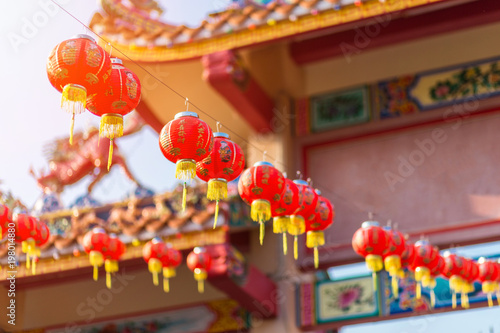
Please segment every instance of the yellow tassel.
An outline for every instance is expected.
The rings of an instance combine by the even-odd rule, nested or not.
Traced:
[[[97,251],[91,251],[89,254],[89,260],[91,264],[94,268],[93,275],[94,280],[97,281],[98,279],[98,267],[104,264],[104,259],[103,254]]]
[[[435,295],[434,290],[431,290],[430,293],[431,307],[434,308],[435,306]]]
[[[32,262],[32,275],[36,275],[36,262],[35,257],[33,257]]]
[[[297,260],[298,258],[298,236],[294,236],[294,259]]]
[[[194,275],[195,279],[198,283],[198,291],[199,293],[203,293],[204,291],[204,281],[207,277],[207,272],[204,270],[197,268],[194,271]]]
[[[168,278],[164,278],[163,282],[163,286],[164,292],[168,293],[170,289],[169,286],[169,280]]]
[[[111,280],[111,272],[106,272],[106,285],[108,289],[111,289],[112,285]]]
[[[186,181],[192,179],[194,179],[196,175],[196,164],[194,160],[187,159],[183,159],[176,162],[176,178],[182,180]]]
[[[457,293],[453,292],[452,297],[452,307],[454,310],[457,306],[457,301],[456,294]]]
[[[487,295],[488,301],[488,305],[489,307],[493,307],[493,302],[491,293],[488,293]]]
[[[500,306],[500,291],[498,291],[497,290],[496,295],[498,306]]]
[[[287,236],[286,232],[283,232],[283,250],[285,256],[287,253]]]
[[[219,178],[217,179],[213,179],[209,180],[208,184],[207,197],[210,200],[221,200],[227,198],[227,182],[225,179]]]
[[[416,289],[416,297],[417,299],[421,299],[421,287],[420,282],[417,282]]]
[[[182,207],[182,212],[184,212],[186,208],[187,194],[186,182],[184,182],[183,186],[183,190]]]
[[[263,243],[263,241],[265,233],[265,223],[263,222],[259,222],[260,226],[260,233],[259,235],[260,245],[264,244]]]
[[[97,281],[98,279],[98,267],[99,266],[95,265],[93,267],[93,277],[94,281]]]
[[[271,217],[271,206],[269,201],[261,199],[257,199],[257,200],[252,201],[251,208],[251,217],[253,221],[258,222],[264,222],[270,219]]]
[[[199,280],[198,283],[198,292],[200,293],[204,293],[204,284],[203,280]]]
[[[461,294],[461,306],[462,308],[466,308],[466,305],[465,296],[463,292]]]
[[[26,254],[26,268],[29,269],[30,269],[30,257],[28,251]]]
[[[215,229],[217,224],[219,209],[219,200],[217,200],[216,203],[214,219],[213,229]]]
[[[159,272],[154,272],[152,273],[153,277],[153,282],[156,287],[159,284],[158,273]]]
[[[69,141],[70,145],[73,145],[73,137],[74,129],[75,117],[75,113],[72,113],[70,124],[70,134]]]
[[[112,163],[113,149],[113,139],[110,139],[109,148],[108,162],[107,166],[107,170],[109,171]]]
[[[393,277],[392,275],[392,291],[395,298],[398,298],[399,294],[399,291],[398,278],[395,274]]]
[[[123,116],[119,114],[108,113],[101,116],[100,126],[99,131],[100,137],[105,137],[109,139],[112,139],[123,136]]]
[[[314,263],[315,269],[317,269],[319,264],[318,252],[318,248],[316,247],[314,247]]]
[[[161,271],[162,273],[162,262],[158,259],[154,258],[150,258],[148,262],[148,268],[149,272],[151,272],[153,276],[153,282],[156,287],[159,283],[158,275]]]
[[[73,140],[73,136],[74,122],[75,114],[79,114],[85,112],[87,94],[86,89],[82,86],[74,84],[68,84],[63,88],[62,95],[61,104],[61,108],[65,111],[72,114],[70,129],[70,143],[72,146]]]
[[[377,291],[378,289],[378,276],[377,272],[373,271],[372,273],[373,285],[374,291]]]

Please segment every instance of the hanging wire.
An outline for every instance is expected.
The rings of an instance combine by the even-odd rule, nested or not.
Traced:
[[[185,100],[186,110],[188,110],[190,104],[193,107],[208,118],[217,123],[218,120],[195,104],[189,101],[189,99],[161,80],[139,63],[132,59],[117,47],[116,51],[129,61],[138,67],[144,72],[149,75],[166,88],[179,97]],[[111,45],[106,39],[94,31],[87,25],[54,0],[49,0],[53,3],[68,15],[83,26],[86,31],[90,31],[98,38],[104,42]],[[267,158],[277,161],[277,158],[267,155],[267,151],[263,151],[240,135],[236,132],[228,128],[228,131],[232,133],[249,147],[251,147],[256,150],[263,153],[263,160]],[[323,192],[327,193],[340,199],[348,204],[353,206],[358,210],[364,213],[372,214],[359,206],[359,205],[328,189],[323,189]],[[302,174],[297,170],[297,175],[299,179],[302,179]],[[287,165],[282,162],[277,162],[286,169]]]

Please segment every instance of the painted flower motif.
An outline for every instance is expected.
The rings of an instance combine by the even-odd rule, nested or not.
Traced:
[[[339,304],[340,308],[344,309],[348,308],[354,304],[356,300],[360,299],[361,292],[359,288],[353,287],[355,288],[348,289],[340,293],[339,298]]]

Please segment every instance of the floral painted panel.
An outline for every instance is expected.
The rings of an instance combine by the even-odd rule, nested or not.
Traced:
[[[358,278],[340,281],[333,281],[323,282],[318,284],[316,290],[317,309],[316,311],[318,323],[322,323],[362,317],[376,316],[379,313],[371,276],[367,276]]]

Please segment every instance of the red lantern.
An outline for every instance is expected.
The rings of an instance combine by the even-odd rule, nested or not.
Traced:
[[[290,215],[294,214],[300,207],[299,202],[300,197],[299,190],[297,186],[292,180],[285,178],[285,189],[279,201],[271,206],[271,213],[273,217],[273,231],[275,234],[282,233],[283,235],[283,251],[286,256],[287,253],[287,241],[286,236],[290,222]]]
[[[399,231],[395,230],[390,227],[384,227],[385,232],[387,233],[388,239],[388,246],[387,251],[383,254],[385,270],[389,273],[392,278],[392,289],[393,293],[396,298],[398,297],[399,288],[398,283],[398,277],[400,273],[402,267],[401,262],[401,258],[406,249],[406,243],[403,234]]]
[[[7,206],[0,204],[0,239],[2,239],[7,233],[9,227],[9,223],[13,222],[12,221],[12,217],[10,209]]]
[[[201,161],[209,155],[213,147],[213,134],[211,128],[203,121],[199,119],[195,112],[181,112],[175,115],[174,119],[165,125],[162,130],[159,138],[160,148],[165,157],[172,162],[176,164],[176,178],[184,181],[183,199],[182,206],[184,211],[186,203],[186,181],[195,178],[196,172],[196,163]]]
[[[122,60],[115,58],[111,58],[111,74],[100,92],[88,96],[87,101],[87,109],[92,113],[101,117],[100,128],[99,133],[100,137],[104,136],[111,140],[109,147],[108,169],[109,171],[112,162],[113,142],[114,138],[123,136],[123,116],[131,112],[139,103],[141,95],[141,85],[138,77],[130,70],[123,66]]]
[[[465,264],[462,258],[456,255],[449,252],[445,252],[443,258],[444,258],[445,264],[441,272],[443,276],[449,279],[449,285],[452,292],[452,307],[456,309],[456,294],[463,291],[462,290],[465,283],[461,276],[465,274]]]
[[[169,292],[169,279],[176,276],[176,267],[178,267],[182,261],[182,255],[180,251],[174,248],[170,244],[166,244],[167,255],[162,257],[163,273],[164,280],[163,287],[165,292]]]
[[[315,268],[318,268],[318,247],[325,245],[324,230],[327,228],[333,223],[333,219],[335,214],[333,206],[330,201],[322,196],[320,191],[316,189],[316,193],[318,196],[318,198],[315,210],[315,218],[311,220],[312,219],[305,219],[306,229],[306,246],[309,248],[314,248],[314,262]]]
[[[250,168],[245,170],[241,176],[238,185],[238,192],[243,201],[251,206],[251,216],[252,220],[260,224],[260,243],[262,246],[265,230],[265,222],[271,218],[271,206],[279,202],[285,189],[285,179],[279,170],[273,167],[271,163],[262,161],[256,163]]]
[[[482,284],[482,289],[483,293],[487,294],[489,307],[493,307],[492,294],[496,292],[498,288],[498,283],[497,281],[500,277],[500,268],[497,263],[487,260],[481,256],[478,261],[478,266],[479,270],[478,279]]]
[[[191,251],[187,257],[187,265],[190,270],[194,272],[194,276],[196,281],[198,281],[198,291],[203,294],[204,291],[204,282],[207,278],[208,273],[207,273],[211,266],[211,258],[204,248],[199,247],[195,247],[192,252]]]
[[[198,162],[196,172],[198,177],[202,180],[208,183],[207,199],[212,200],[216,200],[216,206],[213,229],[215,229],[217,222],[219,207],[219,200],[227,198],[227,182],[234,180],[242,173],[245,165],[245,161],[242,149],[237,144],[230,140],[228,134],[220,132],[214,133],[213,148],[208,156],[200,162]]]
[[[14,221],[16,225],[16,232],[15,241],[22,244],[22,252],[26,254],[26,268],[30,269],[31,265],[31,257],[35,252],[36,242],[35,244],[35,239],[37,235],[37,220],[33,217],[26,214],[18,214],[14,217]]]
[[[148,269],[151,274],[152,272],[154,286],[159,284],[158,275],[162,272],[163,266],[163,262],[168,254],[168,250],[166,245],[160,238],[156,237],[150,241],[145,244],[143,248],[143,256],[144,260],[148,263]]]
[[[352,240],[352,247],[356,253],[364,257],[367,267],[372,273],[374,281],[375,290],[377,290],[377,272],[383,269],[383,255],[387,248],[389,240],[386,232],[380,227],[378,222],[374,221],[365,221],[362,225],[354,234]]]
[[[36,234],[34,237],[35,244],[31,251],[32,252],[28,255],[32,258],[32,262],[31,266],[32,270],[32,274],[35,275],[36,273],[36,261],[37,263],[41,253],[40,247],[47,243],[50,236],[50,231],[46,224],[40,221],[33,217],[32,218],[34,219]]]
[[[294,236],[294,258],[297,259],[298,257],[298,236],[306,232],[306,220],[311,221],[315,219],[316,217],[315,211],[317,206],[318,199],[318,195],[313,188],[309,186],[307,182],[301,179],[297,179],[293,181],[297,186],[299,190],[299,210],[296,211],[295,214],[291,215],[288,229],[288,233]]]
[[[119,271],[119,266],[118,261],[125,252],[126,248],[123,242],[114,234],[110,234],[108,243],[107,250],[104,254],[105,260],[106,282],[106,286],[111,290],[111,273],[115,273]]]
[[[87,96],[97,93],[103,86],[110,74],[111,69],[110,62],[110,58],[102,48],[98,46],[93,38],[87,35],[78,35],[73,38],[62,42],[53,49],[47,60],[47,74],[50,82],[62,95],[61,107],[66,111],[72,114],[70,137],[70,142],[72,145],[74,120],[75,114],[82,113],[85,109]]]
[[[412,264],[412,268],[415,273],[415,279],[417,283],[416,294],[417,299],[421,299],[421,285],[423,284],[427,285],[429,283],[431,276],[431,270],[434,270],[439,263],[439,252],[437,248],[432,246],[428,241],[421,240],[415,243],[415,255],[414,260]]]
[[[93,278],[96,282],[98,278],[98,268],[104,264],[104,253],[106,253],[108,249],[109,241],[109,237],[104,229],[100,228],[95,228],[88,232],[87,232],[83,238],[82,243],[84,249],[89,255],[89,260],[93,268]]]
[[[474,287],[473,285],[474,281],[478,278],[479,274],[479,267],[477,263],[470,259],[463,258],[464,266],[464,271],[462,275],[463,282],[462,291],[462,295],[461,306],[464,308],[468,308],[470,307],[469,303],[468,294],[474,291]]]
[[[401,267],[402,269],[407,268],[412,266],[415,255],[414,244],[411,243],[407,241],[405,243],[405,249],[401,255]],[[401,275],[401,270],[400,273]]]
[[[427,282],[427,280],[422,281],[422,285],[425,287],[430,289],[430,295],[431,307],[434,308],[435,304],[435,296],[434,289],[436,286],[436,277],[437,277],[442,274],[441,273],[445,264],[445,262],[442,256],[438,255],[438,262],[436,266],[430,271],[430,278]]]

